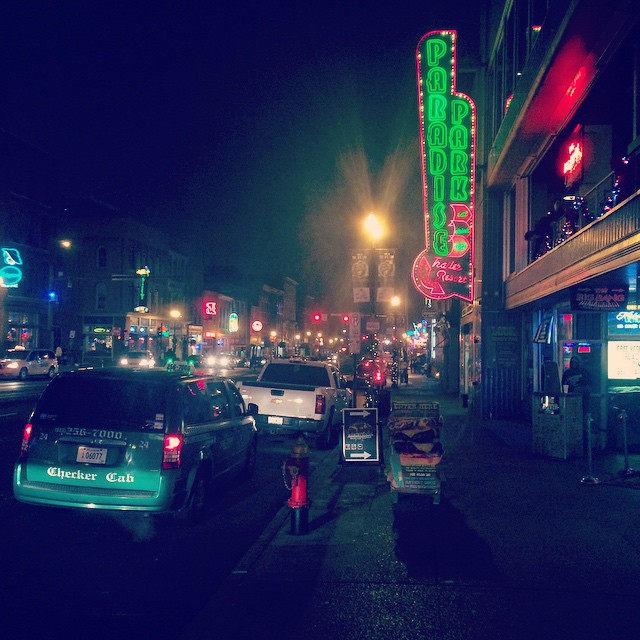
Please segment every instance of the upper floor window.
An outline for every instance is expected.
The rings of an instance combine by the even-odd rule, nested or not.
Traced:
[[[106,311],[107,307],[107,289],[105,283],[100,283],[96,285],[95,294],[96,294],[95,301],[97,311]]]
[[[507,4],[494,45],[489,68],[490,83],[489,88],[492,100],[491,117],[489,124],[491,128],[490,139],[495,137],[506,114],[526,65],[529,56],[543,27],[543,24],[548,12],[549,0],[516,0]]]
[[[98,268],[106,268],[107,264],[107,254],[106,247],[100,246],[97,250],[96,259],[96,263]]]

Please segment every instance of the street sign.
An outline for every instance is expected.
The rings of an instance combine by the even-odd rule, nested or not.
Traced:
[[[346,462],[355,462],[380,463],[380,440],[378,426],[378,408],[349,408],[343,410],[342,459]]]

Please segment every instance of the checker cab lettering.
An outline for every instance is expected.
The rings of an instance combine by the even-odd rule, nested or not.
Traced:
[[[106,473],[106,480],[111,483],[131,483],[135,481],[135,477],[130,473],[124,474],[119,474],[114,472]]]

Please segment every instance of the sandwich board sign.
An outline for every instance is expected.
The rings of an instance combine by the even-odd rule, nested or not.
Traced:
[[[377,463],[381,462],[380,453],[380,438],[378,426],[378,408],[348,408],[343,410],[343,418],[342,459],[346,462],[358,462]]]

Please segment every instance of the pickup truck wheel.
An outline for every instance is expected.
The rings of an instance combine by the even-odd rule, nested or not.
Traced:
[[[333,419],[334,415],[332,411],[326,426],[325,430],[318,434],[316,443],[319,450],[329,450],[335,446],[334,437]]]

